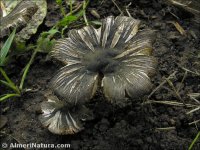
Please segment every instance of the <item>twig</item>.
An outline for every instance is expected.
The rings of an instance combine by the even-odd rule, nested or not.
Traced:
[[[133,3],[130,2],[126,7],[126,12],[130,18],[131,17],[132,17],[128,9],[129,9],[129,6]]]
[[[171,127],[159,128],[154,129],[157,130],[173,130],[177,128],[174,126]],[[197,121],[194,121],[190,123],[187,124],[190,125],[198,123],[200,120],[195,120]]]
[[[160,83],[153,91],[149,94],[148,99],[159,89],[161,88],[159,87],[161,87],[167,82],[166,79],[169,79],[174,78],[174,77],[177,72],[178,71],[175,71],[166,78],[165,79],[165,80]]]
[[[84,0],[83,5],[83,16],[86,26],[90,25],[89,24],[86,16],[86,8],[87,4],[85,0]]]
[[[200,98],[200,93],[192,93],[188,94],[188,96],[195,97],[195,98],[198,97]]]
[[[112,0],[113,4],[116,6],[122,16],[124,13],[123,12],[116,3],[115,0]]]
[[[162,101],[152,100],[148,100],[145,102],[141,104],[149,104],[153,103],[164,104],[174,106],[182,106],[180,107],[187,106],[189,108],[193,107],[197,107],[197,105],[190,104],[186,104],[174,101]]]
[[[186,35],[186,34],[185,30],[181,27],[179,23],[174,21],[169,21],[169,23],[172,23],[179,32],[181,35]]]
[[[169,130],[175,130],[177,128],[173,126],[173,127],[160,128],[156,128],[155,130],[159,130],[160,132],[160,130],[164,131]]]
[[[190,70],[186,68],[181,66],[181,65],[177,63],[178,66],[183,70],[189,72],[198,76],[200,76],[200,73],[196,71],[195,72]]]
[[[200,122],[200,118],[199,120],[196,120],[190,123],[187,124],[189,125],[195,124],[199,122]]]
[[[171,87],[177,99],[183,102],[183,105],[185,103],[183,99],[181,98],[180,94],[179,94],[171,81],[171,80],[166,78],[166,80]]]
[[[170,7],[167,8],[170,14],[174,16],[177,20],[181,20],[180,19],[178,16],[171,12],[172,11],[168,8]]]
[[[185,71],[183,78],[182,78],[180,86],[177,88],[177,92],[179,92],[181,88],[181,86],[183,83],[187,75],[188,71]]]
[[[187,114],[189,114],[194,112],[198,110],[200,110],[200,106],[197,107],[186,113]]]
[[[69,16],[74,13],[78,11],[83,5],[83,3],[79,3],[76,7],[75,9],[70,12],[65,15],[68,16]]]
[[[199,101],[195,98],[200,97],[200,93],[191,93],[186,95],[190,96],[189,97],[197,103],[200,104],[200,101]]]

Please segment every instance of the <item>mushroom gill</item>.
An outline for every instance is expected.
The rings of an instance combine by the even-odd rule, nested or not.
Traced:
[[[102,20],[102,25],[98,30],[91,26],[87,26],[78,30],[72,29],[68,34],[68,38],[59,39],[56,43],[52,52],[52,56],[61,61],[64,65],[51,80],[50,85],[52,91],[64,101],[68,105],[74,107],[78,105],[83,105],[93,97],[100,82],[104,94],[107,100],[113,104],[118,105],[126,105],[126,99],[129,98],[131,99],[140,97],[151,90],[152,85],[150,79],[150,78],[155,72],[155,68],[157,63],[155,58],[151,56],[152,52],[152,44],[155,36],[153,30],[139,30],[140,21],[131,17],[121,16],[114,18],[112,15]],[[58,120],[53,119],[48,121],[50,125],[50,122],[59,123]],[[54,133],[56,131],[48,129]],[[62,130],[56,133],[60,134]],[[67,117],[67,113],[63,115]],[[48,104],[44,104],[43,109],[44,111],[44,106]],[[80,121],[80,118],[75,119]],[[58,107],[57,111],[59,111]]]
[[[63,100],[62,101],[57,98],[59,97],[55,96],[51,91],[50,94],[46,95],[47,99],[47,101],[42,102],[41,105],[42,113],[39,117],[39,119],[43,126],[48,128],[49,131],[55,134],[65,135],[66,134],[73,134],[78,132],[82,130],[83,128],[81,121],[83,121],[87,120],[91,118],[93,114],[84,106],[82,105],[77,105],[73,107],[70,107],[70,104]]]
[[[120,101],[123,102],[127,95],[131,98],[135,98],[141,96],[146,93],[151,89],[151,85],[150,76],[155,73],[156,59],[151,55],[152,51],[152,44],[154,37],[154,32],[151,30],[138,31],[140,21],[132,18],[132,17],[119,16],[115,18],[111,16],[102,21],[102,25],[98,30],[91,26],[87,26],[79,30],[71,30],[68,35],[69,37],[58,40],[52,52],[52,55],[59,60],[66,64],[53,78],[51,84],[52,89],[59,95],[66,98],[69,101],[75,104],[77,103],[83,103],[92,98],[97,88],[97,83],[101,82],[104,93],[107,99],[112,103],[116,104]],[[103,80],[99,81],[100,77]]]

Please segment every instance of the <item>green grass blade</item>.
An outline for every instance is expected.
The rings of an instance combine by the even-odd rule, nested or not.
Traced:
[[[72,0],[70,0],[70,15],[72,15],[72,8],[73,10],[72,5]]]
[[[21,93],[19,89],[10,79],[7,75],[5,71],[0,67],[0,71],[3,76],[6,80],[8,82],[6,82],[2,80],[1,79],[1,83],[2,83],[7,86],[11,88],[15,91],[16,91],[16,93],[20,94]]]
[[[188,149],[188,150],[192,150],[193,147],[195,143],[196,143],[200,136],[200,131],[199,131],[194,139],[190,145]]]
[[[14,85],[2,80],[0,80],[0,83],[3,84],[8,87],[15,91],[17,94],[20,94],[20,92],[17,86]]]
[[[1,73],[8,83],[14,85],[14,84],[7,75],[5,71],[0,67],[0,71]]]
[[[11,93],[13,94],[5,94],[5,95],[0,97],[0,102],[1,102],[9,98],[14,97],[20,97],[20,95],[15,93]]]
[[[16,29],[14,29],[12,33],[11,33],[9,37],[4,44],[0,52],[0,66],[4,66],[3,65],[4,62],[6,57],[11,45],[15,35]]]
[[[13,85],[5,81],[1,80],[0,79],[0,83],[3,84],[8,87],[12,89],[13,89]]]
[[[35,49],[31,57],[31,58],[26,66],[25,66],[23,74],[21,80],[19,88],[21,91],[23,88],[24,82],[30,67],[33,62],[36,55],[38,51],[36,50],[38,49]]]
[[[17,86],[13,83],[7,75],[5,71],[0,67],[0,71],[3,76],[6,80],[7,82],[4,84],[8,83],[10,88],[11,88],[19,94],[21,93]],[[3,81],[2,79],[1,82]],[[4,80],[4,82],[5,82],[5,81]],[[7,86],[8,86],[8,85],[7,84]]]
[[[83,17],[86,25],[88,26],[89,25],[86,15],[86,8],[89,2],[89,1],[84,0],[83,3]]]

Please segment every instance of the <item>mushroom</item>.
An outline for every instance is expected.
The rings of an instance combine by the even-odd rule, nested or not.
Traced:
[[[156,59],[152,56],[150,56],[152,52],[152,42],[154,37],[154,33],[152,30],[138,31],[140,21],[130,17],[120,16],[116,17],[110,16],[102,21],[102,28],[96,29],[91,26],[87,26],[79,30],[70,30],[68,38],[63,38],[57,41],[51,54],[66,65],[52,78],[51,85],[52,89],[59,95],[66,98],[70,102],[75,103],[73,104],[84,102],[92,98],[97,89],[98,82],[100,82],[106,97],[111,103],[117,103],[121,100],[123,102],[127,95],[132,98],[138,97],[148,92],[152,87],[149,76],[155,73]]]
[[[62,38],[57,41],[52,52],[52,56],[61,61],[64,65],[52,79],[50,85],[55,94],[72,106],[83,105],[92,98],[97,90],[99,83],[103,89],[103,92],[106,98],[110,103],[121,106],[126,104],[126,100],[140,97],[151,90],[152,85],[149,77],[155,73],[155,68],[157,63],[155,58],[151,56],[152,50],[152,43],[154,39],[154,31],[150,30],[144,30],[138,31],[140,21],[131,17],[121,16],[114,18],[113,16],[109,16],[102,21],[102,25],[98,30],[91,26],[87,26],[78,30],[72,29],[74,30],[69,31],[68,38]]]
[[[10,33],[10,30],[12,30],[16,27],[18,32],[16,35],[16,41],[23,42],[24,42],[31,37],[31,35],[36,33],[38,26],[42,23],[44,18],[45,18],[47,10],[47,5],[46,0],[39,0],[41,1],[35,0],[14,0],[16,1],[8,0],[5,0],[1,1],[1,6],[2,16],[0,20],[1,24],[0,25],[0,33],[1,31],[0,37],[2,38]]]
[[[83,128],[81,121],[90,120],[93,116],[93,114],[83,105],[77,105],[73,107],[67,102],[68,101],[57,99],[59,98],[55,95],[54,95],[52,91],[47,91],[46,97],[47,99],[47,101],[42,102],[41,105],[42,113],[39,117],[39,119],[43,126],[48,128],[49,131],[55,134],[65,135],[66,134],[73,134],[78,132],[82,130]]]

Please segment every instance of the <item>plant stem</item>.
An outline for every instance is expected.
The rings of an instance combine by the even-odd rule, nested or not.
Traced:
[[[73,12],[72,11],[72,0],[70,0],[70,14],[71,16]]]
[[[86,25],[88,26],[89,25],[86,15],[86,9],[87,5],[89,2],[90,1],[87,2],[84,0],[83,5],[83,17]]]
[[[163,101],[153,100],[148,100],[142,103],[145,104],[149,104],[153,103],[164,104],[174,106],[182,106],[180,107],[185,106],[187,106],[189,108],[193,107],[197,107],[199,105],[190,104],[186,104],[178,102],[175,101],[177,100],[172,101],[162,100]]]
[[[65,16],[66,15],[65,10],[63,6],[60,6],[61,8],[60,7],[62,15]]]
[[[148,99],[159,89],[168,81],[166,79],[170,79],[169,80],[174,78],[177,72],[178,71],[175,71],[171,74],[166,78],[165,78],[165,80],[160,83],[153,91],[149,94]]]
[[[37,53],[37,48],[36,48],[33,53],[31,57],[31,58],[28,63],[25,67],[21,80],[19,88],[21,91],[23,88],[24,82],[30,67]]]
[[[8,83],[13,84],[14,84],[9,78],[6,73],[3,69],[3,68],[0,67],[0,71],[1,73],[4,77]]]
[[[0,67],[0,71],[3,76],[6,80],[8,82],[6,82],[2,80],[0,82],[14,90],[17,94],[20,94],[21,93],[19,89],[10,79],[7,75],[5,71],[4,72],[3,68]]]
[[[17,86],[13,85],[12,85],[9,83],[5,81],[1,80],[0,79],[0,83],[3,84],[8,87],[12,89],[17,93],[20,94],[20,92]]]
[[[192,150],[193,147],[196,141],[199,139],[200,135],[200,131],[199,131],[194,139],[190,145],[188,149],[188,150]]]
[[[12,93],[14,94],[6,94],[5,96],[1,97],[0,98],[0,102],[11,97],[20,97],[20,94]]]

